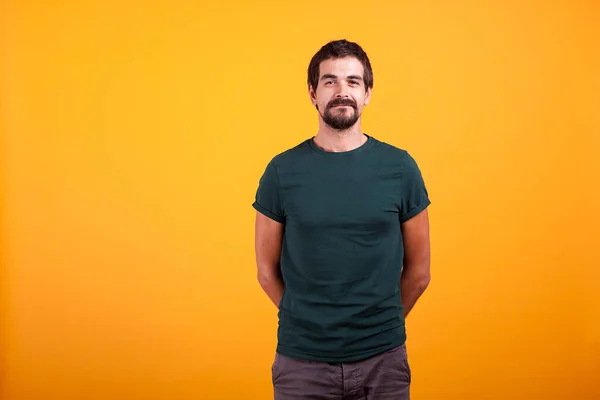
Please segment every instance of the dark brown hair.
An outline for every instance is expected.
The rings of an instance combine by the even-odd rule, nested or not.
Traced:
[[[369,59],[365,51],[356,43],[344,39],[331,41],[323,46],[312,58],[309,64],[308,71],[308,77],[307,82],[309,86],[316,90],[318,83],[320,71],[319,67],[322,62],[328,59],[332,59],[341,58],[349,56],[357,59],[362,63],[364,71],[363,78],[366,90],[373,87],[373,74]]]

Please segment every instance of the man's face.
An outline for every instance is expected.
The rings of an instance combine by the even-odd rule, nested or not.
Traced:
[[[338,59],[330,59],[323,61],[320,65],[320,76],[316,90],[309,88],[309,92],[313,105],[317,106],[322,119],[328,125],[337,130],[345,130],[351,128],[360,118],[363,108],[370,101],[371,89],[365,90],[365,84],[363,80],[363,67],[360,61],[352,56]]]

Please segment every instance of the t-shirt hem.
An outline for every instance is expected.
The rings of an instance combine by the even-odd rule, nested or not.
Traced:
[[[307,352],[297,351],[287,348],[285,346],[278,344],[276,351],[280,354],[289,357],[309,361],[335,363],[344,363],[361,361],[385,352],[402,345],[406,342],[406,337],[404,336],[383,346],[378,347],[368,351],[357,353],[340,355],[328,354],[319,354]]]
[[[284,223],[285,219],[270,211],[262,206],[257,202],[254,202],[252,205],[254,209],[255,209],[264,215],[280,223]]]

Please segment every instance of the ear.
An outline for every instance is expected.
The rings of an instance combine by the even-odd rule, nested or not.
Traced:
[[[315,91],[313,90],[312,85],[309,85],[308,88],[309,96],[312,104],[315,105],[317,104],[317,100]]]
[[[372,92],[372,88],[369,88],[366,93],[365,98],[364,104],[367,105],[370,103],[370,100]]]

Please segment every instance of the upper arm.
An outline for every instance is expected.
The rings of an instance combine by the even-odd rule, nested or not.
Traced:
[[[260,179],[253,206],[256,210],[255,233],[255,248],[259,279],[269,279],[273,276],[279,274],[279,266],[284,228],[286,219],[285,211],[283,207],[283,199],[281,195],[281,188],[276,163],[272,160],[266,167]]]
[[[430,244],[428,207],[431,203],[425,183],[419,167],[413,157],[405,151],[402,171],[401,186],[401,209],[400,220],[405,251],[404,262],[404,266],[414,269],[420,269],[416,273],[424,277],[429,277]]]
[[[418,271],[413,271],[424,277],[430,278],[430,235],[428,210],[424,209],[423,211],[401,224],[404,247],[404,267],[411,269],[418,269]]]
[[[268,279],[279,274],[280,260],[284,228],[283,224],[272,219],[257,211],[255,225],[255,252],[259,279]]]

